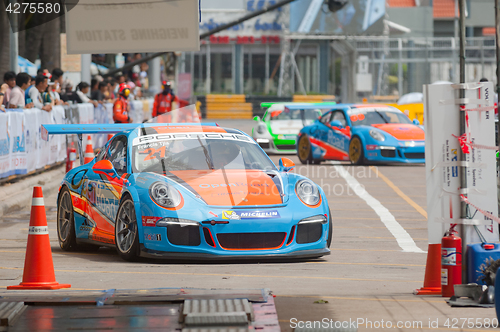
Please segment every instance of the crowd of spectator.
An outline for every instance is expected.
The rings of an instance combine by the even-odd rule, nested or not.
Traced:
[[[101,103],[113,103],[118,97],[118,91],[121,83],[126,83],[130,88],[131,92],[128,98],[130,100],[142,97],[142,89],[147,87],[147,64],[144,63],[139,66],[135,66],[132,70],[125,74],[120,74],[115,77],[108,77],[104,78],[99,75],[94,76],[90,82],[80,82],[75,87],[71,80],[63,78],[64,72],[58,68],[53,69],[51,73],[48,69],[39,69],[35,77],[23,72],[17,74],[11,71],[6,72],[3,77],[4,82],[0,86],[0,111],[16,108],[31,108],[33,107],[50,112],[55,105],[66,105],[76,103],[91,103],[96,107]],[[132,60],[140,59],[141,54],[136,54]]]

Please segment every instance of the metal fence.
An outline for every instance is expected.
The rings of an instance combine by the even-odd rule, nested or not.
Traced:
[[[438,81],[445,81],[458,82],[459,74],[459,42],[454,38],[368,38],[355,38],[348,40],[355,50],[357,68],[354,69],[357,75],[356,90],[358,98],[374,96],[402,95],[411,92],[422,92],[422,84],[429,84]],[[466,82],[479,81],[482,77],[496,83],[496,68],[495,41],[494,37],[475,37],[466,39]]]

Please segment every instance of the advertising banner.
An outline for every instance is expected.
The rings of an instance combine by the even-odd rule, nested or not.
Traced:
[[[10,112],[7,113],[9,117],[9,135],[12,142],[11,143],[10,158],[11,156],[11,166],[12,174],[18,175],[27,173],[26,149],[25,146],[25,133],[24,128],[25,118],[24,114],[22,110]]]
[[[163,1],[133,0],[125,3],[120,0],[108,0],[104,2],[100,0],[80,0],[66,15],[67,54],[110,53],[188,51],[199,51],[199,0],[175,0]]]
[[[8,114],[4,112],[0,112],[0,177],[7,177],[12,174],[11,167],[11,160],[10,156],[11,146],[11,142],[9,132],[9,118]]]
[[[487,241],[498,242],[498,227],[495,222],[486,217],[472,206],[468,205],[468,215],[466,219],[460,219],[460,171],[459,152],[461,148],[458,138],[460,134],[460,112],[458,104],[458,90],[451,85],[424,85],[424,111],[426,122],[425,128],[426,134],[426,171],[427,193],[428,235],[430,244],[441,243],[441,238],[450,225],[455,223],[460,224],[476,225],[477,229]],[[466,154],[468,171],[467,176],[467,192],[469,201],[487,212],[497,215],[496,163],[494,150],[471,148],[470,153]],[[470,142],[486,146],[493,146],[495,142],[494,117],[493,110],[479,112],[473,110],[482,107],[494,105],[492,83],[483,83],[472,89],[466,90],[466,109],[472,109],[468,114],[468,126],[470,134]],[[467,228],[467,236],[469,243],[481,242],[477,232],[472,226]]]
[[[130,113],[129,115],[131,119],[132,119],[134,123],[142,123],[144,116],[143,105],[142,101],[138,100],[133,100],[135,101],[130,102]]]
[[[27,163],[26,167],[28,172],[34,171],[36,168],[37,158],[37,145],[39,141],[36,138],[40,124],[36,122],[38,118],[36,115],[37,112],[41,112],[40,110],[31,108],[33,109],[26,109],[23,111],[26,119],[29,121],[25,121],[24,127],[25,139],[25,144],[27,159]]]
[[[38,156],[37,169],[43,168],[47,165],[49,165],[51,146],[50,148],[50,143],[52,142],[54,135],[50,135],[49,141],[42,140],[41,135],[41,126],[38,129],[38,139],[37,137],[39,143],[38,148]],[[37,114],[38,122],[40,125],[45,124],[53,124],[53,119],[51,113],[44,111],[40,110]]]

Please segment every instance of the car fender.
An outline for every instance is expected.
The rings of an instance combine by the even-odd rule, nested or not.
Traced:
[[[142,214],[140,200],[139,195],[135,187],[133,186],[129,186],[123,189],[120,202],[120,204],[127,195],[131,197],[134,203],[134,208],[136,216],[137,225],[138,233],[139,243],[143,243],[144,234],[142,224]],[[116,224],[116,220],[118,216],[116,216],[115,218],[115,222]]]

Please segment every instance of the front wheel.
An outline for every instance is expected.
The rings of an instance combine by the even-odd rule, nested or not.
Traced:
[[[75,228],[74,213],[71,195],[70,191],[67,187],[63,187],[59,196],[57,208],[57,231],[59,243],[62,250],[67,251],[71,251],[76,250],[77,246]]]
[[[358,165],[362,165],[364,162],[364,152],[363,147],[360,138],[356,136],[351,139],[349,147],[349,157],[352,164]]]
[[[125,261],[133,261],[137,260],[139,251],[138,230],[134,204],[133,200],[129,196],[122,201],[118,210],[115,226],[115,239],[117,252]]]
[[[309,164],[313,162],[312,153],[312,147],[307,135],[303,134],[299,139],[298,147],[297,152],[299,159],[302,164]]]

